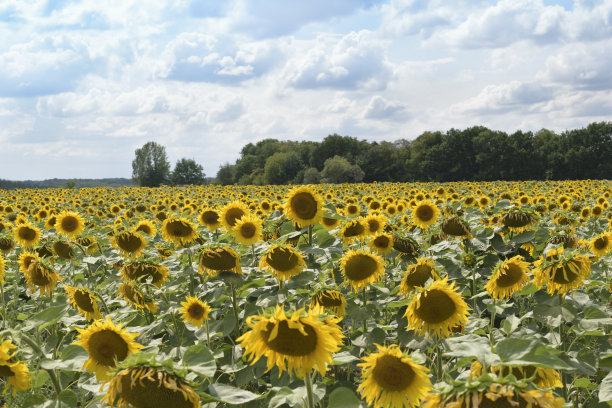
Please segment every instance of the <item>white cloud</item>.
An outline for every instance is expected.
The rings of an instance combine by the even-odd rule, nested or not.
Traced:
[[[612,89],[612,71],[610,68],[612,65],[612,40],[599,42],[590,44],[584,44],[578,43],[565,46],[555,55],[549,57],[547,61],[547,69],[544,78],[552,82],[566,84],[581,88],[590,89]]]
[[[549,101],[554,95],[554,89],[550,87],[537,83],[524,83],[516,80],[508,83],[487,86],[477,95],[469,99],[454,106],[452,109],[462,112],[489,113],[495,113],[513,111],[529,111],[532,106],[540,103]]]
[[[400,120],[404,121],[409,118],[406,107],[402,103],[389,101],[380,95],[376,95],[371,98],[369,103],[364,112],[363,116],[368,119],[381,120]]]

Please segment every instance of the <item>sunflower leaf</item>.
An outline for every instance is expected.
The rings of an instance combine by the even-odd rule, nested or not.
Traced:
[[[207,377],[213,377],[216,371],[216,362],[214,357],[208,348],[202,344],[198,344],[188,348],[183,357],[183,362],[187,369],[199,375]]]
[[[361,403],[359,399],[354,392],[350,389],[346,387],[339,387],[332,391],[329,397],[328,408],[356,408],[361,407]]]
[[[599,399],[601,402],[612,401],[612,373],[611,371],[602,381],[599,390]]]
[[[496,351],[502,360],[507,365],[513,365],[517,366],[532,365],[544,368],[550,368],[566,370],[574,368],[563,359],[563,352],[543,344],[538,340],[534,340],[514,338],[508,338],[499,342],[496,346]]]
[[[249,391],[234,387],[226,384],[217,383],[215,384],[210,384],[209,387],[210,394],[225,403],[230,404],[242,404],[261,398],[262,396]]]

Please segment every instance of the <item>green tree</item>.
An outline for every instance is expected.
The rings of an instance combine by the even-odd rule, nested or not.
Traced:
[[[165,147],[155,142],[148,142],[140,148],[137,148],[135,152],[135,158],[132,163],[132,167],[133,171],[132,178],[138,185],[146,187],[155,187],[168,181],[170,173],[170,165],[167,158]]]
[[[201,185],[205,183],[205,175],[203,171],[203,167],[197,163],[192,159],[183,158],[178,160],[172,173],[171,180],[174,185]]]
[[[312,167],[307,169],[306,169],[303,176],[303,184],[316,184],[320,183],[321,179],[321,177],[320,173],[316,168]]]
[[[332,158],[326,160],[321,174],[323,182],[334,183],[345,183],[358,182],[362,180],[364,176],[364,173],[358,165],[353,165],[345,158],[337,155]]]
[[[216,183],[223,185],[230,185],[234,183],[235,166],[228,163],[221,166],[216,176]]]
[[[293,182],[300,171],[303,167],[298,154],[293,151],[288,152],[279,152],[275,153],[267,159],[264,169],[264,180],[266,184],[285,184]]]

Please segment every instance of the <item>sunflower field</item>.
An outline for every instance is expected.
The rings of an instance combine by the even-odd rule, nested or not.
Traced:
[[[612,236],[611,181],[546,181],[542,182],[327,184],[303,186],[218,186],[100,189],[0,190],[0,406],[41,408],[112,407],[305,407],[309,408],[394,407],[458,408],[495,407],[612,407],[612,339],[611,328]]]

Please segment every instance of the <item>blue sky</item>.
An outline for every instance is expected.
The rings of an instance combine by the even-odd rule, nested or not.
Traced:
[[[242,145],[264,139],[321,140],[331,132],[371,140],[414,139],[424,131],[483,125],[502,131],[551,129],[561,131],[612,118],[612,0],[543,1],[539,0],[308,0],[152,0],[145,2],[118,0],[0,0],[0,178],[14,179],[130,177],[134,150],[151,139],[165,146],[171,163],[184,156],[201,162],[207,175],[214,176],[220,164],[237,160]]]

